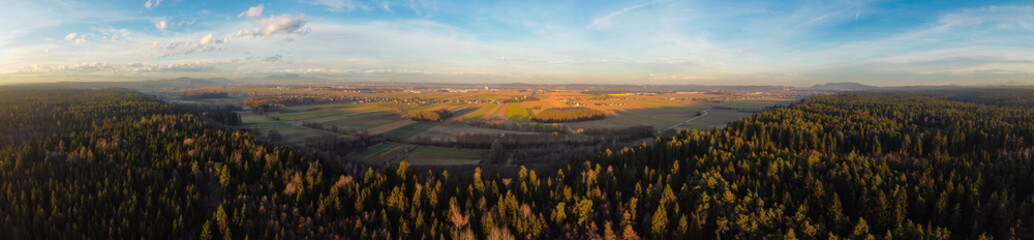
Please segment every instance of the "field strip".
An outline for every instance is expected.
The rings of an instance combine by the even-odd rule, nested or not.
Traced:
[[[493,108],[494,108],[496,104],[492,103],[493,104],[486,105],[471,113],[466,114],[461,116],[463,121],[467,121],[475,119],[483,115]]]
[[[307,120],[313,122],[325,123],[329,123],[335,121],[353,119],[361,119],[369,117],[379,116],[382,115],[387,114],[387,111],[380,110],[376,111],[368,112],[352,113],[334,116],[310,119]]]
[[[711,109],[705,109],[707,110],[703,110],[701,115],[697,116],[694,117],[683,122],[678,123],[662,130],[662,131],[666,131],[667,130],[672,129],[680,125],[685,124],[697,119],[705,116],[709,114],[709,110]]]
[[[374,127],[367,129],[368,134],[373,135],[381,134],[387,132],[416,123],[417,122],[406,119],[408,120],[402,120],[394,122],[384,124]]]

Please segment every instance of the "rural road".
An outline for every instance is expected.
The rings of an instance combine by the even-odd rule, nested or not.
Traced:
[[[671,129],[683,124],[688,123],[699,118],[707,115],[710,109],[705,109],[707,110],[703,110],[703,112],[700,116],[696,116],[683,122],[678,123],[662,130],[661,132]]]

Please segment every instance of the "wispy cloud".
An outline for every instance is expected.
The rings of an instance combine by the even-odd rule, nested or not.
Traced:
[[[292,62],[285,60],[284,60],[281,54],[275,54],[277,55],[270,56],[262,59],[262,61],[267,62],[278,64],[288,64]]]
[[[199,61],[187,61],[167,63],[148,63],[142,62],[120,63],[92,62],[77,63],[64,65],[33,65],[14,73],[8,74],[17,76],[46,74],[105,74],[107,75],[125,73],[173,72],[210,72],[218,70],[217,67],[225,65],[240,63],[241,61],[237,59],[227,59],[223,60]]]
[[[325,6],[327,10],[336,12],[340,12],[345,10],[352,11],[358,9],[367,11],[375,9],[359,0],[312,0],[310,1],[306,1],[310,4],[316,5],[320,5]]]
[[[178,41],[163,45],[156,42],[153,42],[150,47],[150,56],[168,57],[198,53],[208,52],[217,49],[217,48],[228,44],[228,38],[216,39],[213,34],[208,34],[203,36],[197,41]]]
[[[269,36],[279,34],[288,35],[293,34],[304,35],[311,31],[309,28],[305,28],[305,24],[308,23],[308,19],[303,15],[293,16],[284,14],[286,15],[274,16],[264,19],[259,19],[252,22],[256,27],[252,29],[238,30],[234,37],[253,36]]]
[[[660,1],[655,0],[626,7],[599,17],[594,18],[587,28],[593,29],[597,29],[605,27],[609,25],[613,19],[618,17],[621,15],[633,10],[641,8],[655,4]]]

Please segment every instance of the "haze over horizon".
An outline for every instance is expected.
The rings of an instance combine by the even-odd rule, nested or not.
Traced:
[[[557,83],[782,85],[807,86],[828,82],[857,82],[874,85],[978,85],[1012,83],[1033,84],[1034,68],[1034,1],[835,1],[772,2],[766,1],[727,2],[719,1],[550,1],[485,3],[421,0],[402,1],[300,0],[243,2],[168,0],[102,1],[14,1],[4,1],[0,32],[0,84],[67,81],[119,81],[184,77],[245,79],[287,74],[326,79],[369,82],[386,81],[479,83]]]

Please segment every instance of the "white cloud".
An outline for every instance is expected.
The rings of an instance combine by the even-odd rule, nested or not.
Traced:
[[[155,27],[160,30],[165,30],[171,28],[178,28],[184,25],[186,25],[193,24],[195,21],[194,20],[190,21],[182,21],[173,23],[165,20],[161,20],[155,24]]]
[[[235,35],[235,37],[251,36],[269,36],[277,34],[285,34],[283,35],[294,34],[305,35],[311,30],[303,27],[308,21],[303,14],[298,16],[282,15],[278,17],[274,16],[267,19],[260,19],[252,22],[259,27],[249,30],[239,30]]]
[[[84,44],[85,44],[85,35],[87,34],[80,35],[74,32],[65,36],[65,39],[72,42],[77,46]]]
[[[161,4],[162,0],[147,0],[145,3],[145,8],[150,9],[156,7]]]
[[[97,30],[103,35],[108,37],[101,37],[114,42],[115,42],[128,38],[131,34],[132,32],[128,29],[120,29],[109,28],[105,29],[101,29]]]
[[[207,34],[199,40],[195,42],[189,41],[180,41],[162,45],[155,42],[151,43],[149,56],[170,57],[180,55],[185,55],[195,53],[209,52],[215,50],[217,47],[228,44],[228,39],[225,38],[216,40],[213,34]]]
[[[254,6],[243,12],[238,15],[238,18],[242,18],[246,16],[248,18],[257,18],[261,17],[264,10],[264,4],[259,4],[261,5]]]

